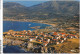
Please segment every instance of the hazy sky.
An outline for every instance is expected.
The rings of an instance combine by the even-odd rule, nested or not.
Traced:
[[[2,0],[5,2],[16,2],[28,7],[31,6],[36,5],[47,1],[51,1],[49,0]],[[68,0],[70,1],[72,0]],[[79,0],[75,0],[77,1]],[[55,1],[56,0],[54,0],[54,1]],[[59,1],[60,1],[61,0],[59,0]]]
[[[3,1],[6,2],[16,2],[28,7],[31,6],[36,5],[47,1]]]

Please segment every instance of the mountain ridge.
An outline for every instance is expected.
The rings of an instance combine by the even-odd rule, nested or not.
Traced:
[[[28,19],[46,19],[58,17],[69,16],[69,15],[72,16],[80,14],[79,13],[79,2],[77,2],[71,1],[73,2],[69,1],[71,2],[67,1],[66,2],[64,1],[59,1],[55,2],[57,1],[53,2],[50,1],[46,2],[36,5],[30,7],[26,7],[18,3],[14,2],[10,2],[4,3],[3,7],[4,11],[3,9],[4,15],[4,17],[8,17],[11,18],[15,17],[15,19],[19,17],[21,18],[19,19],[25,19],[23,18]],[[22,15],[24,16],[21,16]]]

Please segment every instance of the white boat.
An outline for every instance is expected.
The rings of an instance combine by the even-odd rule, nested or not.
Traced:
[[[29,26],[31,25],[30,23]]]

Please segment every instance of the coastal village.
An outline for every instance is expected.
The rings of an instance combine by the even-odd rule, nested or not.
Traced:
[[[29,31],[23,30],[25,31],[17,31],[9,30],[8,32],[4,32],[3,37],[3,44],[6,45],[4,44],[11,45],[19,45],[21,47],[26,49],[27,51],[35,53],[51,53],[55,52],[53,53],[57,52],[55,49],[55,47],[52,47],[50,46],[57,45],[67,42],[68,39],[79,39],[79,36],[76,35],[63,32],[64,33],[58,32],[39,32],[35,30],[36,31],[27,30]]]
[[[50,25],[43,29],[40,29],[40,26],[30,27],[32,29],[36,29],[31,31],[31,30],[16,31],[10,30],[6,32],[3,32],[3,45],[14,46],[18,45],[19,47],[24,48],[27,52],[32,53],[78,53],[79,51],[79,26],[78,17],[72,17],[75,19],[72,21],[67,19],[65,20],[61,18],[52,19],[48,20],[47,19],[45,20],[31,20],[27,19],[27,20],[25,19],[21,20],[21,19],[19,20],[6,20],[9,21],[14,21],[29,22],[46,24]]]

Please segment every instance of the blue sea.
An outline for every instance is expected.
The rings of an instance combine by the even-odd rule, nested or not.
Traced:
[[[6,32],[10,30],[18,31],[29,30],[36,30],[34,29],[29,28],[31,27],[40,26],[39,30],[40,29],[43,29],[48,26],[50,26],[50,25],[39,23],[28,22],[24,22],[14,21],[3,21],[3,32]]]
[[[27,50],[20,48],[22,47],[16,46],[11,46],[5,45],[4,49],[3,47],[3,52],[6,53],[34,53],[30,51],[25,51]]]

